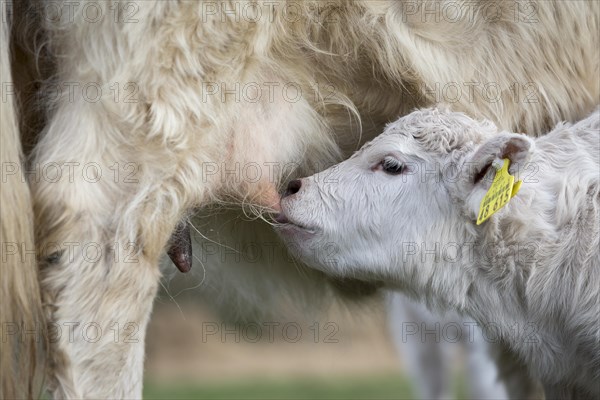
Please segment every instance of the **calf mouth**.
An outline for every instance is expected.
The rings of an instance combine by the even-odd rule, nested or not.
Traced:
[[[379,293],[381,288],[384,286],[383,282],[376,280],[365,280],[354,278],[333,276],[319,269],[317,269],[325,274],[326,278],[335,291],[342,297],[349,300],[359,300],[363,298],[372,297]],[[285,212],[285,208],[281,206],[281,211],[272,217],[276,224],[275,227],[278,232],[284,236],[288,235],[293,237],[297,240],[304,240],[316,232],[317,229],[308,227],[291,220]]]
[[[307,233],[315,233],[316,229],[299,223],[291,219],[287,216],[282,207],[282,210],[278,214],[274,215],[273,219],[276,223],[275,227],[278,231],[283,233],[292,232],[298,230],[303,231]]]

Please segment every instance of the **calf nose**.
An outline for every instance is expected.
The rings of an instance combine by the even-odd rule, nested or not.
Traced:
[[[296,194],[301,188],[302,184],[302,180],[296,179],[289,182],[287,188],[282,197],[282,198]]]

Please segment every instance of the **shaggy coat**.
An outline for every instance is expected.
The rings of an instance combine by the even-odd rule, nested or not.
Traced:
[[[14,17],[39,31],[34,35],[14,36],[17,45],[29,39],[37,54],[48,54],[52,68],[34,105],[45,120],[27,164],[32,206],[24,185],[20,195],[3,192],[2,239],[27,244],[31,239],[21,239],[20,226],[30,230],[32,212],[46,320],[66,331],[75,322],[75,335],[59,334],[50,341],[47,382],[56,398],[141,397],[145,331],[161,274],[158,265],[175,227],[193,210],[217,203],[272,205],[277,184],[290,174],[310,173],[352,151],[394,119],[416,107],[447,101],[457,110],[493,120],[498,126],[538,135],[562,119],[577,120],[588,114],[598,101],[599,3],[593,2],[461,1],[458,15],[447,7],[449,2],[346,1],[214,2],[148,0],[139,2],[82,0],[77,2],[48,0],[17,3],[25,13]],[[276,268],[271,262],[228,272],[224,269],[206,274],[220,293],[227,293],[236,304],[260,298],[261,304],[276,303],[288,291],[312,298],[313,283],[291,268]],[[35,272],[16,261],[2,259],[2,272],[11,278],[2,290],[2,320],[11,322],[22,308],[25,318],[39,321]],[[17,383],[26,390],[30,380],[15,378],[13,360],[2,353],[3,392]],[[2,123],[2,140],[11,142],[6,160],[17,159],[19,140],[14,128]],[[240,178],[240,173],[217,173],[253,163],[259,166],[259,178]],[[88,327],[99,328],[103,333],[93,342],[86,337]],[[294,166],[272,176],[265,171],[272,165]],[[23,343],[18,351],[25,359],[33,347]],[[23,115],[36,115],[23,100]],[[21,74],[25,71],[13,58],[14,70]],[[424,8],[438,7],[437,18]],[[3,68],[2,82],[13,81]],[[29,286],[10,285],[20,280],[30,282]],[[2,60],[8,59],[8,46],[3,47]],[[6,196],[17,196],[20,201],[4,201]]]

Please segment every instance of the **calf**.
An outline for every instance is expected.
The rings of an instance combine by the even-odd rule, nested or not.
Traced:
[[[600,114],[598,110],[586,119],[574,125],[560,124],[550,133],[537,139],[498,130],[490,121],[475,121],[464,114],[435,109],[424,109],[412,113],[387,126],[384,133],[366,145],[349,159],[316,175],[291,182],[281,201],[278,231],[293,252],[318,269],[337,277],[352,277],[402,290],[433,308],[452,309],[476,319],[488,339],[508,343],[542,382],[548,398],[596,398],[600,393],[600,326],[599,322],[600,270],[599,230],[600,206]],[[499,187],[496,178],[502,165],[515,180]],[[494,203],[507,203],[493,214]],[[494,191],[496,195],[489,204],[486,199]]]

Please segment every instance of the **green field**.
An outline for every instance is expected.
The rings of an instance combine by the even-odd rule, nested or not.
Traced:
[[[205,383],[201,384],[187,383],[176,385],[158,385],[146,382],[144,386],[143,398],[147,400],[189,400],[193,399],[214,400],[302,400],[306,399],[315,400],[375,400],[414,399],[409,383],[404,379],[396,377],[383,377],[385,378],[352,380],[304,380],[284,381],[280,380],[244,381],[231,384],[215,384]],[[45,391],[39,399],[48,400],[53,398]]]
[[[147,400],[189,400],[194,399],[217,400],[358,400],[378,400],[415,399],[410,382],[404,377],[394,376],[386,376],[351,379],[347,378],[333,379],[264,380],[244,381],[239,381],[235,383],[189,383],[158,385],[147,381],[144,386],[143,398]],[[465,399],[464,379],[456,379],[455,384],[458,399]],[[44,392],[40,399],[45,400],[52,398]]]
[[[231,384],[213,384],[209,383],[172,385],[164,386],[155,385],[150,382],[146,382],[144,392],[144,399],[248,399],[264,400],[309,399],[353,400],[364,399],[414,399],[410,383],[404,378],[397,376],[386,376],[386,377],[350,379],[335,379],[319,380],[315,379],[285,380],[268,380],[242,381]]]

